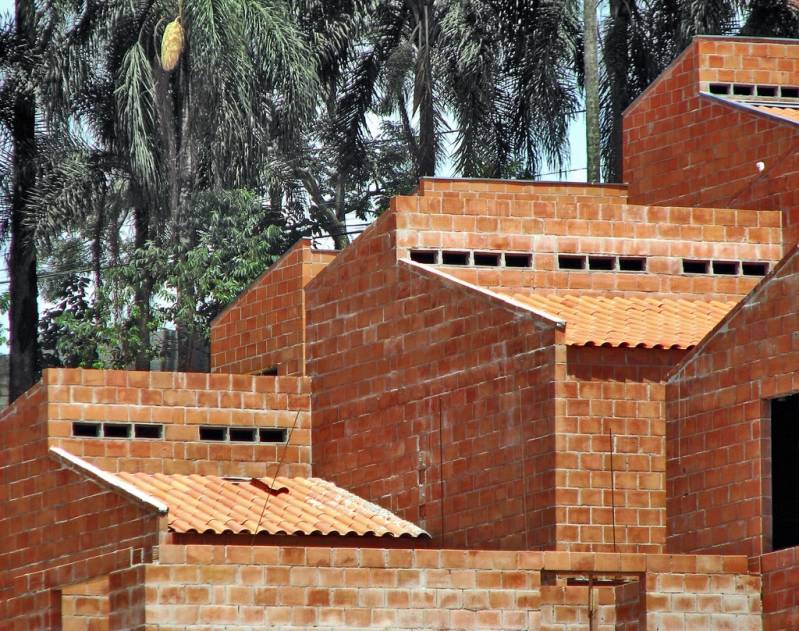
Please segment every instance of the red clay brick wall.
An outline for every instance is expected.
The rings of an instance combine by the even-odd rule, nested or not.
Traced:
[[[675,552],[721,552],[756,556],[771,550],[770,501],[770,411],[765,401],[799,391],[799,350],[796,333],[799,328],[797,301],[799,294],[799,258],[794,253],[774,275],[752,293],[723,325],[681,364],[667,384],[667,482],[668,548]]]
[[[697,38],[685,53],[624,113],[624,177],[630,183],[629,194],[632,203],[765,209],[782,209],[786,249],[799,237],[799,161],[796,150],[799,138],[795,124],[722,103],[720,99],[698,94],[712,82],[795,86],[799,81],[799,46],[786,40],[762,40]],[[761,160],[767,166],[761,174],[754,166]]]
[[[180,473],[259,477],[274,474],[282,459],[281,475],[310,476],[310,380],[302,377],[276,377],[218,374],[84,370],[80,369],[49,369],[44,372],[43,381],[47,389],[50,442],[109,471]],[[145,423],[163,424],[163,439],[72,438],[73,421]],[[274,443],[207,442],[199,440],[200,425],[215,426],[287,428],[290,432],[289,444]]]
[[[603,186],[581,187],[446,180],[422,180],[424,195],[397,197],[391,206],[396,209],[398,257],[409,258],[410,249],[525,253],[532,254],[532,268],[440,266],[443,270],[471,283],[500,290],[590,294],[643,295],[659,292],[687,298],[716,298],[745,295],[759,280],[752,277],[683,274],[682,258],[777,262],[783,253],[779,211],[724,210],[720,209],[637,206],[624,204],[623,189]],[[558,254],[578,254],[646,257],[647,272],[564,271],[558,268]]]
[[[110,606],[108,577],[104,576],[85,582],[67,586],[62,588],[61,613],[61,624],[60,631],[109,631],[110,627],[109,622]]]
[[[0,627],[11,629],[59,629],[60,588],[106,574],[133,564],[152,561],[152,549],[158,542],[159,515],[63,467],[48,454],[46,414],[48,404],[46,387],[37,384],[0,415],[0,473],[2,509],[0,519]]]
[[[557,488],[558,549],[631,552],[661,552],[665,543],[665,375],[686,352],[677,350],[569,347],[567,353],[567,378],[563,386],[564,412],[556,421],[558,453]],[[613,433],[613,453],[611,457],[610,431]]]
[[[634,629],[636,616],[649,629],[676,631],[703,629],[760,629],[760,578],[746,574],[746,558],[602,555],[557,553],[271,547],[163,546],[161,564],[145,566],[147,629],[218,627],[241,629],[276,625],[283,629],[331,628],[454,629],[564,629],[568,626],[548,626],[547,616],[564,616],[576,620],[587,614],[587,588],[546,586],[550,576],[622,576],[639,581],[619,591],[616,607],[603,597],[599,615],[618,614],[617,624],[594,628]]]
[[[244,374],[256,374],[276,367],[280,375],[303,375],[305,370],[304,343],[305,315],[303,287],[335,257],[335,252],[313,250],[310,239],[301,239],[256,281],[231,305],[213,321],[210,335],[212,372]]]
[[[789,548],[763,555],[759,560],[760,570],[762,574],[762,582],[764,631],[775,631],[783,629],[799,629],[799,548]]]
[[[440,277],[417,265],[395,262],[391,225],[395,216],[389,212],[307,287],[308,308],[309,372],[312,378],[314,472],[424,527],[451,546],[506,547],[553,547],[553,383],[556,363],[554,326],[512,305]]]

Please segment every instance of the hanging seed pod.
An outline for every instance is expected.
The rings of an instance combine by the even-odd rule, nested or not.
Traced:
[[[161,65],[165,71],[170,72],[177,66],[184,44],[184,35],[180,20],[180,16],[167,25],[164,31],[161,48]]]

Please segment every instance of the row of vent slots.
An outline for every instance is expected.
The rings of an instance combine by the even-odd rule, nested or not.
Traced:
[[[97,438],[118,438],[159,439],[163,437],[163,424],[137,424],[114,422],[72,422],[72,437]],[[268,428],[209,426],[199,426],[199,437],[200,441],[219,442],[238,442],[285,443],[287,439],[287,430],[283,428]]]
[[[621,271],[646,271],[646,261],[644,257],[585,256],[580,255],[558,255],[558,269],[571,270],[612,271],[617,269]],[[735,275],[754,276],[765,276],[768,271],[768,263],[747,261],[694,260],[682,259],[683,273],[696,274]],[[618,260],[618,268],[615,266]],[[586,258],[588,264],[586,269]]]
[[[762,262],[740,261],[702,260],[695,260],[683,259],[682,263],[683,267],[683,273],[694,274],[709,274],[724,275],[765,276],[768,272],[769,267],[768,263]]]
[[[713,83],[709,85],[710,93],[716,95],[753,96],[777,98],[788,98],[795,99],[799,98],[799,87],[792,86],[757,85],[741,84]]]
[[[473,265],[478,266],[501,267],[504,262],[504,267],[523,268],[532,266],[532,255],[528,253],[461,251],[417,250],[410,250],[410,257],[412,261],[424,264],[437,264],[463,266]]]
[[[638,272],[642,272],[646,271],[646,257],[641,257],[611,256],[601,255],[597,256],[589,255],[558,255],[558,269],[569,270],[613,271]]]

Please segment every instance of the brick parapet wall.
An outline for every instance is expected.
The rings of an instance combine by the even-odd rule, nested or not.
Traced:
[[[66,468],[49,454],[46,415],[48,404],[46,387],[39,383],[2,412],[0,419],[0,483],[0,618],[2,629],[46,629],[59,628],[61,588],[95,578],[134,564],[150,562],[154,558],[153,549],[157,545],[160,522],[156,513]]]
[[[437,276],[433,271],[394,259],[392,213],[360,238],[308,286],[309,371],[314,380],[314,472],[418,524],[453,546],[553,547],[553,386],[557,361],[554,327],[519,307]],[[356,261],[346,267],[346,274],[337,274],[337,266],[346,264],[349,256]],[[329,283],[328,274],[340,282]]]
[[[559,549],[579,550],[641,552],[662,552],[665,542],[666,519],[665,506],[665,376],[684,355],[685,351],[656,349],[569,347],[567,351],[567,375],[562,392],[564,407],[556,422],[558,462],[557,471],[557,500],[558,544]]]
[[[282,461],[281,474],[309,476],[311,472],[310,435],[310,379],[303,377],[264,377],[245,375],[88,370],[82,369],[49,369],[44,371],[43,383],[47,390],[47,413],[50,446],[60,447],[109,471],[184,473],[261,477],[274,474],[278,463]],[[78,438],[73,435],[73,421],[140,423],[163,424],[163,437],[158,439]],[[199,426],[212,426],[284,428],[290,432],[289,444],[273,443],[208,442],[200,440]]]
[[[189,629],[224,625],[230,629],[243,629],[266,624],[288,629],[300,628],[359,629],[375,628],[528,629],[552,629],[547,623],[586,615],[587,587],[558,584],[566,576],[626,577],[632,588],[611,608],[629,619],[646,621],[647,628],[667,628],[674,631],[704,628],[760,629],[760,579],[746,573],[747,561],[742,557],[634,555],[438,550],[400,550],[285,547],[163,546],[160,564],[144,565],[146,629]]]
[[[552,293],[579,293],[641,295],[657,292],[686,297],[708,297],[743,296],[759,279],[745,276],[692,275],[683,273],[683,259],[730,260],[776,262],[782,254],[781,216],[779,211],[766,211],[702,208],[638,206],[567,196],[545,200],[518,199],[500,192],[459,192],[395,198],[392,206],[396,213],[398,258],[409,258],[411,250],[425,250],[530,253],[533,266],[526,268],[442,266],[447,272],[474,284],[505,290],[534,290]],[[559,270],[558,254],[578,254],[616,256],[641,256],[646,258],[646,273]]]
[[[310,239],[301,239],[260,277],[255,281],[221,314],[211,323],[210,346],[211,371],[217,373],[255,374],[274,369],[281,375],[303,375],[305,371],[305,319],[304,286],[336,256],[335,252],[314,250]]]
[[[745,554],[755,557],[770,550],[770,414],[764,401],[799,391],[799,346],[796,335],[799,325],[796,298],[799,293],[799,258],[795,250],[775,272],[732,312],[708,338],[678,366],[667,385],[667,501],[669,550],[676,552],[713,552]]]
[[[741,108],[701,94],[713,82],[795,86],[799,81],[799,46],[788,41],[697,38],[681,57],[624,114],[624,177],[630,183],[629,194],[632,203],[690,206],[703,206],[782,210],[785,229],[782,242],[785,250],[795,243],[799,232],[799,158],[795,155],[799,137],[797,124]],[[756,170],[757,161],[766,164],[763,173]]]

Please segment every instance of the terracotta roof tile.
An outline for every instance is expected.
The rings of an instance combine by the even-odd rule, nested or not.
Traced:
[[[607,297],[569,295],[517,294],[511,294],[514,299],[566,322],[566,343],[572,345],[688,349],[697,344],[722,318],[737,303],[733,301],[700,301],[676,299]]]
[[[237,479],[197,475],[130,473],[117,473],[117,477],[168,505],[169,530],[179,533],[289,534],[304,534],[373,535],[381,537],[428,537],[425,531],[382,508],[319,478],[286,478]]]
[[[752,107],[759,111],[763,112],[782,118],[786,119],[792,122],[799,123],[799,108],[788,106],[754,105],[753,103]]]

